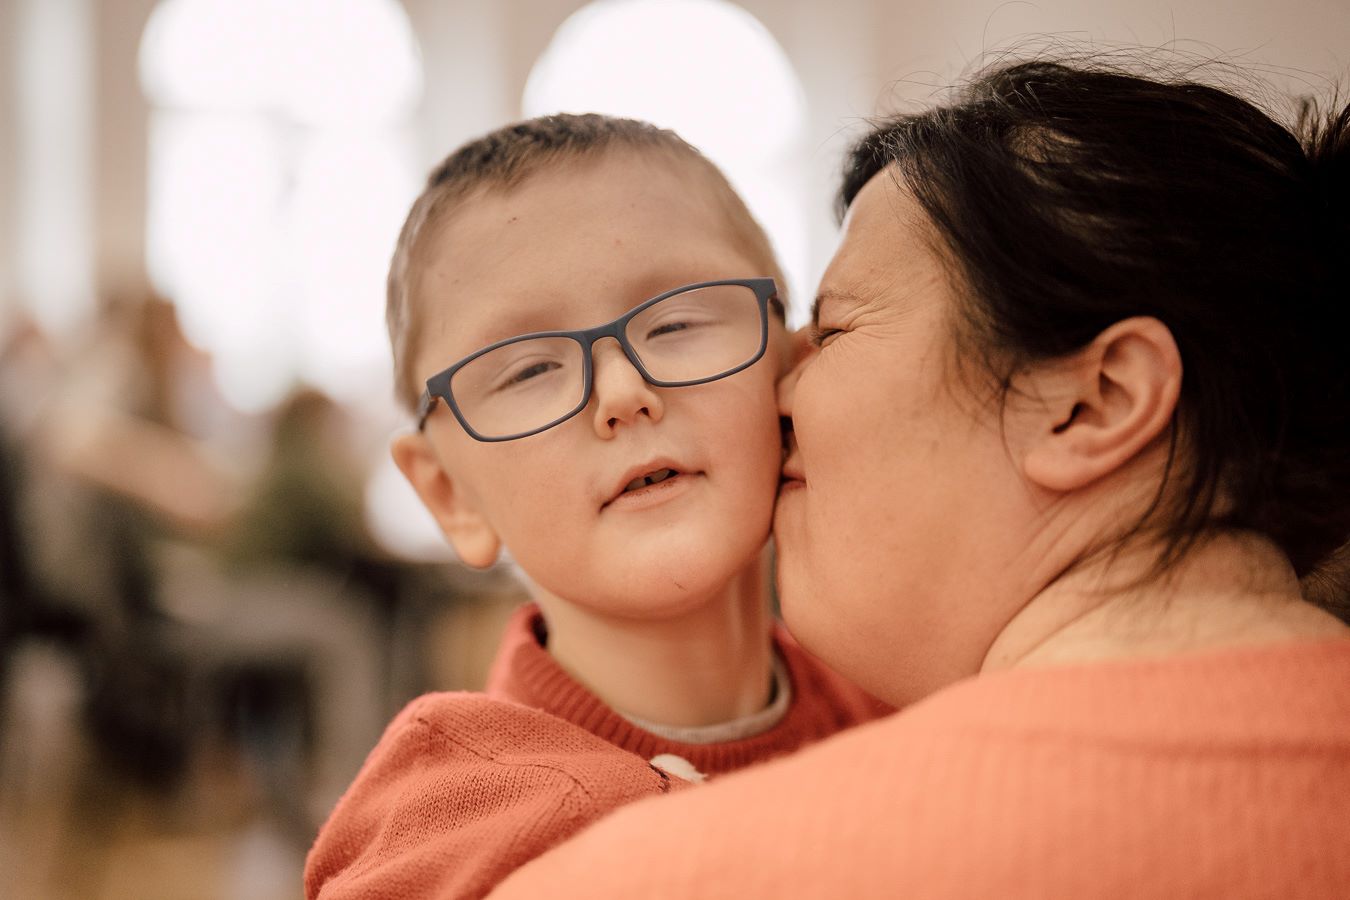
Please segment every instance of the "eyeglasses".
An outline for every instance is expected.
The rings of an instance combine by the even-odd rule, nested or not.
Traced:
[[[737,373],[761,359],[767,345],[769,301],[782,311],[773,278],[706,281],[673,289],[640,304],[609,323],[582,330],[533,333],[510,338],[482,348],[428,379],[416,413],[419,432],[439,399],[444,400],[470,437],[486,442],[508,441],[537,434],[574,416],[588,404],[593,384],[593,344],[603,338],[615,338],[629,361],[648,383],[659,388],[704,384]]]

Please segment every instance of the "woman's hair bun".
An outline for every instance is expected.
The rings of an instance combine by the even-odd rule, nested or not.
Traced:
[[[1350,349],[1346,343],[1350,332],[1350,106],[1333,99],[1329,112],[1314,101],[1303,101],[1296,131],[1303,144],[1308,164],[1307,185],[1312,215],[1310,238],[1323,249],[1322,303],[1309,327],[1320,333],[1306,335],[1310,347],[1326,347],[1325,354],[1310,353],[1311,377],[1317,382],[1312,391],[1320,396],[1321,426],[1328,455],[1324,458],[1336,474],[1328,483],[1340,489],[1331,499],[1341,514],[1329,517],[1340,524],[1342,542],[1350,540]],[[1350,544],[1343,544],[1331,558],[1322,560],[1322,567],[1337,570],[1334,579],[1343,593],[1349,583]],[[1350,597],[1341,596],[1340,603],[1350,602]]]

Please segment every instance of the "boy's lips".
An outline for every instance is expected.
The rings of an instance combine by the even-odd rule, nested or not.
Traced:
[[[658,457],[630,468],[617,480],[607,494],[607,498],[601,505],[601,509],[608,507],[613,502],[630,491],[684,475],[703,474],[695,471],[669,458]]]

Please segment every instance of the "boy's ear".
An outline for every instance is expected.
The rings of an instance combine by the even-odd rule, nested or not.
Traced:
[[[501,541],[495,530],[473,501],[446,470],[434,448],[423,433],[413,432],[397,435],[391,443],[391,454],[396,464],[414,489],[464,563],[475,568],[486,568],[496,562],[501,548]]]
[[[1033,482],[1049,490],[1064,492],[1081,488],[1122,467],[1169,427],[1181,393],[1182,367],[1180,354],[1170,330],[1159,320],[1149,317],[1135,317],[1117,322],[1076,353],[1031,372],[1032,390],[1048,400],[1043,409],[1038,407],[1022,464],[1025,475]]]

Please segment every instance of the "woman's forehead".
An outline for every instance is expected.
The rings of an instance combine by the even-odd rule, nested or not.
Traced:
[[[919,230],[929,221],[927,216],[904,176],[897,166],[891,165],[879,170],[859,191],[849,209],[844,222],[846,232],[855,223],[860,222],[869,229],[881,224],[889,224],[904,230]]]
[[[867,293],[866,286],[878,287],[917,269],[927,269],[937,261],[928,232],[924,227],[927,219],[917,199],[891,169],[876,174],[861,190],[850,207],[844,221],[841,242],[822,282],[822,289],[846,290],[855,293]]]

